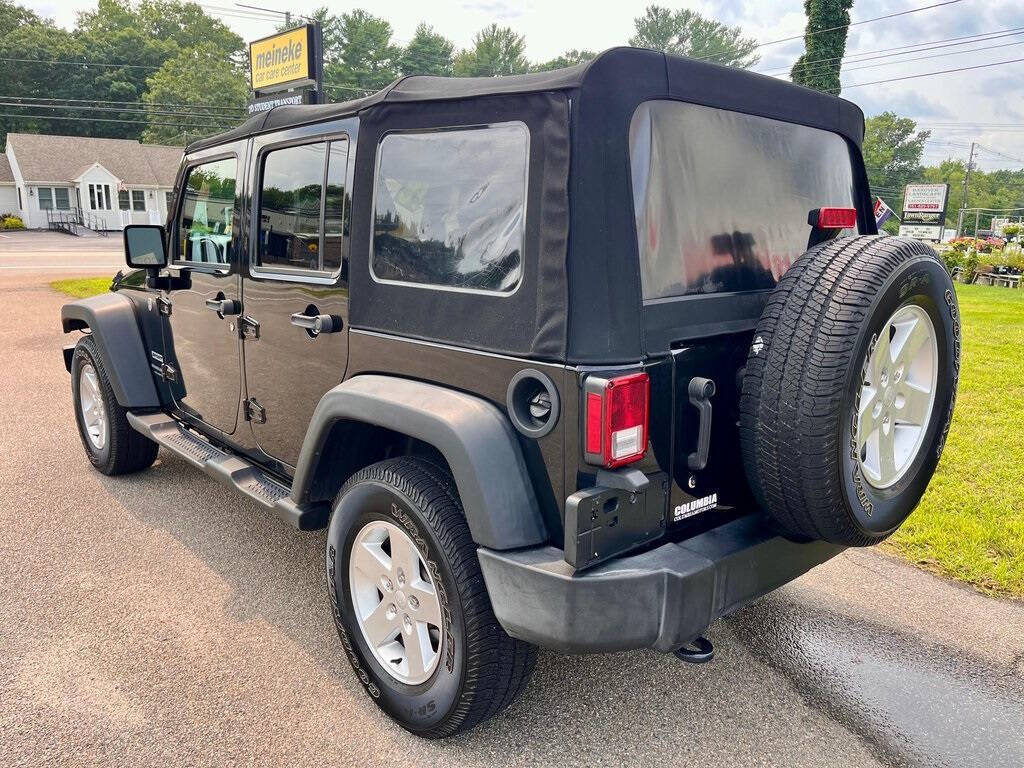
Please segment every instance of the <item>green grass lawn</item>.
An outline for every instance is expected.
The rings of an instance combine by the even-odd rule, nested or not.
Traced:
[[[1024,290],[973,286],[957,286],[962,318],[963,349],[959,391],[954,419],[940,465],[920,506],[898,532],[883,546],[923,567],[970,584],[986,592],[1024,598]],[[84,297],[104,292],[110,287],[109,277],[53,281],[50,286],[71,296]]]
[[[955,414],[942,459],[921,504],[885,547],[925,568],[968,583],[985,592],[1024,598],[1024,290],[968,285],[958,287],[963,339],[961,372]]]
[[[76,298],[84,298],[106,292],[111,286],[111,277],[98,277],[96,278],[77,278],[52,281],[49,287]]]

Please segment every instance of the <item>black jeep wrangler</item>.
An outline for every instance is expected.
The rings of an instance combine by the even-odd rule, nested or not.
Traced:
[[[125,229],[128,273],[116,278],[109,293],[63,306],[63,330],[85,332],[65,354],[83,446],[95,468],[110,475],[146,469],[162,446],[303,530],[328,528],[325,554],[330,603],[345,654],[374,701],[405,728],[429,738],[455,734],[503,710],[526,685],[540,646],[573,653],[652,648],[700,661],[713,651],[702,635],[710,623],[851,546],[875,544],[893,532],[916,506],[939,460],[954,405],[960,353],[957,303],[949,277],[933,251],[919,242],[878,236],[861,151],[863,115],[852,103],[755,74],[643,50],[616,49],[571,69],[503,78],[408,77],[369,97],[343,104],[279,107],[187,149],[168,226]]]

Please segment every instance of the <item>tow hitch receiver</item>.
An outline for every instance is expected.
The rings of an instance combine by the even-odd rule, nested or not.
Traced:
[[[714,651],[713,644],[706,638],[701,636],[686,645],[674,651],[674,655],[680,660],[688,663],[699,664],[710,662],[714,656]]]

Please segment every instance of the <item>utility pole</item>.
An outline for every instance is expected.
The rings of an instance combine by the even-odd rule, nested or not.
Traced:
[[[290,11],[285,11],[285,27],[290,29],[291,25],[291,15]]]
[[[965,176],[963,186],[961,207],[958,218],[957,233],[957,238],[961,237],[962,233],[963,219],[967,208],[969,189],[969,182],[971,170],[973,169],[973,159],[975,152],[976,143],[972,141],[970,149],[969,161],[966,167]],[[975,237],[977,230],[975,229]]]

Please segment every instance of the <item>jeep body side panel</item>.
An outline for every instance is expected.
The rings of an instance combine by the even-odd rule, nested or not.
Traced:
[[[291,497],[299,506],[309,501],[312,482],[328,435],[336,422],[347,420],[367,423],[400,432],[434,446],[446,459],[452,471],[474,541],[491,549],[512,549],[542,544],[548,537],[518,442],[505,414],[480,398],[435,385],[387,376],[367,375],[353,377],[326,393],[315,410],[299,457]]]
[[[576,420],[565,415],[567,410],[576,411],[575,402],[578,397],[574,374],[570,375],[563,365],[544,363],[463,348],[355,329],[350,334],[349,376],[382,373],[432,383],[465,392],[471,392],[489,402],[503,412],[507,412],[507,391],[513,376],[527,368],[538,369],[552,380],[557,388],[562,414],[555,428],[541,438],[517,437],[546,527],[554,543],[562,543],[562,511],[566,495],[575,490]],[[563,469],[572,466],[571,489],[567,491]]]
[[[161,406],[132,300],[118,293],[111,292],[65,304],[61,309],[62,324],[65,334],[74,330],[90,330],[100,352],[118,403],[127,408],[156,408]]]

